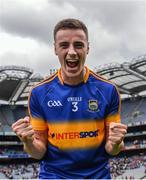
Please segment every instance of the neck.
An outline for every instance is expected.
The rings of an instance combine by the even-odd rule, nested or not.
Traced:
[[[64,72],[63,74],[61,70],[61,75],[64,83],[70,85],[77,85],[84,81],[85,70],[86,72],[85,68],[84,68],[80,75],[77,77],[68,77],[64,75]]]

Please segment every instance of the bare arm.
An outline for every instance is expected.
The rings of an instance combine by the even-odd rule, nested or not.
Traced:
[[[110,126],[107,126],[106,129],[106,143],[105,148],[107,152],[108,153],[112,155],[116,155],[124,148],[124,144],[123,140],[125,136],[125,135],[127,132],[127,126],[123,124],[119,123],[112,123],[114,122],[110,123]]]
[[[23,142],[24,146],[24,150],[34,158],[36,159],[40,159],[45,155],[47,148],[46,149],[47,145],[47,132],[45,131],[34,131],[34,138],[31,139],[27,139],[27,140]]]
[[[12,125],[12,128],[13,130],[23,143],[24,145],[24,150],[34,158],[36,159],[40,159],[45,155],[47,148],[47,131],[34,131],[30,123],[30,121],[28,117],[23,118],[25,119],[20,119]]]

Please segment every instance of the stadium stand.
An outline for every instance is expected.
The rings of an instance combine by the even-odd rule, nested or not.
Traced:
[[[94,68],[94,72],[99,74],[110,80],[116,84],[119,88],[122,100],[122,105],[121,118],[122,122],[128,125],[128,132],[124,140],[125,142],[125,149],[117,156],[110,159],[111,174],[113,179],[146,179],[146,110],[145,112],[146,104],[146,55],[142,55],[133,59],[129,63],[127,62],[122,64],[114,63]],[[27,100],[29,92],[32,86],[44,79],[40,74],[34,74],[33,70],[25,67],[9,66],[0,66],[0,179],[21,179],[32,179],[37,178],[38,174],[38,161],[31,158],[28,154],[23,151],[23,146],[19,139],[12,131],[11,127],[12,123],[18,119],[27,115]]]

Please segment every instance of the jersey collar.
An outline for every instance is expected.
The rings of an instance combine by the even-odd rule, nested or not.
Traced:
[[[86,83],[88,79],[89,75],[89,71],[88,67],[85,66],[85,70],[83,71],[85,71],[84,76],[84,80],[83,78],[84,83]],[[64,84],[64,83],[61,73],[61,67],[58,71],[58,77],[62,85]]]

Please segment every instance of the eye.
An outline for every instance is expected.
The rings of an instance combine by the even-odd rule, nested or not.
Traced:
[[[82,49],[84,47],[84,43],[82,42],[75,42],[74,45],[74,47],[78,49]]]
[[[58,45],[63,49],[64,49],[68,48],[69,44],[68,42],[62,42]]]

